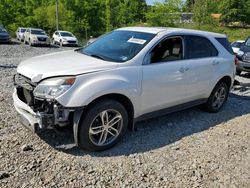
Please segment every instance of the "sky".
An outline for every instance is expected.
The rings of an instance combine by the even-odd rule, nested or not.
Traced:
[[[146,0],[147,4],[152,5],[154,3],[152,2],[158,1],[159,2],[163,2],[163,0]]]

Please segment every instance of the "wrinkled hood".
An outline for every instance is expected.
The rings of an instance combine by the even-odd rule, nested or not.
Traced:
[[[34,82],[38,82],[45,78],[59,76],[72,75],[76,75],[94,72],[110,69],[117,67],[118,65],[117,63],[104,61],[96,58],[79,53],[75,51],[69,50],[71,51],[66,51],[50,54],[34,57],[30,59],[24,61],[20,63],[17,69],[17,72],[29,78]]]
[[[74,41],[78,40],[74,37],[62,37],[62,39],[66,39],[68,41]]]

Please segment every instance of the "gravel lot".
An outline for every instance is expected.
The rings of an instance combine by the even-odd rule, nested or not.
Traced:
[[[216,114],[207,113],[195,108],[138,123],[136,132],[128,132],[122,142],[110,150],[98,153],[81,151],[73,146],[72,132],[59,135],[51,131],[42,131],[37,135],[31,133],[21,126],[18,122],[17,114],[14,109],[11,96],[13,88],[12,76],[15,72],[15,66],[25,59],[36,55],[71,49],[69,48],[48,48],[32,47],[16,44],[10,45],[0,45],[0,146],[0,187],[119,187],[228,187],[250,187],[250,78],[250,74],[245,74],[237,79],[242,84],[235,87],[230,96],[228,102],[222,111]]]

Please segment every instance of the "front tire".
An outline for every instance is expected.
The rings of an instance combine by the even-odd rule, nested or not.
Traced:
[[[32,47],[33,45],[30,39],[29,40],[29,46]]]
[[[242,71],[238,70],[236,70],[236,75],[240,76],[240,75]]]
[[[215,113],[219,111],[223,106],[227,100],[229,92],[229,90],[228,85],[224,82],[219,82],[215,87],[212,92],[206,104],[205,105],[206,110],[209,112]]]
[[[94,105],[87,111],[85,115],[82,119],[79,125],[78,136],[79,143],[78,144],[80,148],[86,149],[92,151],[100,151],[108,149],[118,143],[125,133],[127,129],[128,125],[128,114],[124,106],[120,103],[114,100],[104,100]]]
[[[60,47],[63,47],[63,43],[61,39],[60,42]]]

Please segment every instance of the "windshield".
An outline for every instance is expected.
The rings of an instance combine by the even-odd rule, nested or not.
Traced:
[[[60,32],[60,35],[63,37],[73,37],[73,35],[71,33],[67,32]]]
[[[46,35],[46,33],[42,30],[31,30],[31,34],[38,35]]]
[[[21,33],[24,33],[26,30],[27,29],[21,29]]]
[[[250,46],[250,37],[249,37],[245,44],[246,46]]]
[[[0,28],[0,33],[6,33],[7,32],[4,28]]]
[[[232,45],[232,47],[239,48],[242,46],[243,42],[234,42]]]
[[[234,42],[232,45],[232,47],[240,48],[242,46],[243,42]]]
[[[120,62],[124,62],[129,60],[131,59],[141,51],[147,44],[150,41],[154,38],[155,34],[131,31],[114,31],[112,32],[107,34],[102,37],[81,50],[80,52],[84,54],[88,55],[108,61]]]

